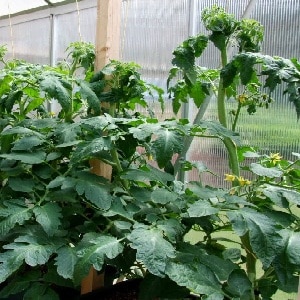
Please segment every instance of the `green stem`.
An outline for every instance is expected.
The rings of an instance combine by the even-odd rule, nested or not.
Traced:
[[[249,279],[252,285],[251,298],[251,300],[256,300],[257,298],[255,294],[256,274],[256,259],[253,253],[249,238],[249,233],[247,233],[241,237],[241,241],[246,252],[246,271]]]
[[[240,171],[237,152],[237,148],[235,144],[230,138],[226,137],[222,140],[228,152],[230,168],[234,175],[238,176],[240,175]],[[218,113],[219,122],[226,128],[227,128],[227,122],[226,113],[225,102],[226,90],[224,87],[222,78],[220,78],[217,101]],[[225,67],[227,63],[227,49],[225,46],[221,51],[221,59],[222,67]]]
[[[114,166],[116,170],[119,175],[123,172],[123,169],[120,162],[118,153],[117,152],[116,148],[114,148],[109,152],[111,152],[112,158],[112,159],[115,164]],[[130,189],[129,188],[129,182],[127,180],[121,179],[120,180],[126,190]]]
[[[225,89],[223,84],[223,80],[221,77],[220,80],[218,90],[217,104],[218,108],[218,115],[219,121],[226,129],[227,127],[226,113],[225,104],[225,94],[226,96]],[[227,63],[227,50],[225,46],[221,51],[221,61],[222,67],[225,67]]]
[[[229,165],[232,172],[232,173],[238,177],[240,176],[240,170],[238,158],[237,149],[236,145],[230,138],[226,137],[222,140],[227,150],[229,158]]]
[[[236,129],[236,127],[239,116],[242,106],[239,102],[238,106],[235,116],[232,126],[232,131],[235,131]]]

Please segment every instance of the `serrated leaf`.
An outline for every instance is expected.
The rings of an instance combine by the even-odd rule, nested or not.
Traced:
[[[22,256],[27,264],[31,266],[43,265],[43,264],[47,263],[50,257],[56,249],[56,245],[48,243],[41,244],[38,236],[36,237],[28,235],[24,235],[26,236],[21,236],[15,239],[14,242],[3,246],[4,249],[13,250],[17,255]]]
[[[18,224],[22,226],[25,222],[25,221],[29,220],[32,215],[32,213],[31,208],[26,205],[21,202],[23,201],[9,201],[11,202],[6,202],[4,203],[6,207],[5,208],[1,208],[0,213],[0,217],[5,217],[4,220],[1,220],[0,225],[0,236],[4,236],[5,235]]]
[[[16,141],[12,149],[13,151],[17,151],[30,150],[35,147],[42,144],[44,141],[40,138],[34,135],[30,135],[32,136],[26,136]]]
[[[177,239],[181,237],[184,233],[184,227],[178,220],[174,219],[168,219],[164,220],[161,220],[157,222],[157,227],[164,232],[164,235],[172,242],[176,242]]]
[[[67,246],[60,248],[57,252],[57,256],[55,259],[56,263],[54,264],[57,265],[57,271],[59,275],[66,279],[72,279],[74,273],[75,265],[78,259],[76,253],[76,251],[74,247],[68,247]]]
[[[78,177],[75,182],[75,189],[79,195],[85,195],[86,199],[99,208],[104,210],[108,210],[110,208],[112,200],[110,193],[110,188],[103,179],[103,178],[93,174],[86,172],[77,173]]]
[[[143,182],[152,181],[163,182],[172,181],[174,180],[174,176],[168,173],[164,172],[161,171],[153,167],[149,166],[149,170],[133,169],[131,169],[127,171],[123,175],[122,173],[121,178],[131,180]]]
[[[75,144],[78,143],[77,137],[80,132],[80,124],[76,122],[75,123],[69,124],[70,123],[60,124],[55,131],[55,135],[58,135],[59,137],[60,147],[62,144],[73,143]]]
[[[131,243],[131,247],[137,250],[137,260],[144,264],[150,273],[160,277],[164,277],[166,265],[170,258],[175,257],[175,250],[172,245],[168,241],[164,239],[161,231],[157,229],[152,228],[148,229],[144,228],[135,228],[128,237],[128,238]]]
[[[70,110],[71,106],[71,102],[70,93],[72,89],[72,87],[70,83],[57,76],[53,74],[45,74],[45,76],[41,79],[40,84],[40,88],[41,90],[47,92],[50,97],[56,99],[60,104],[64,110],[68,112]]]
[[[133,137],[137,139],[142,141],[145,140],[151,136],[161,128],[161,124],[157,123],[145,123],[143,124],[142,124],[137,127],[133,127],[129,128],[129,132],[133,134]]]
[[[265,167],[260,164],[255,163],[251,163],[250,167],[251,171],[257,175],[261,176],[265,176],[271,178],[277,178],[281,176],[282,176],[283,172],[277,168],[275,167],[269,168]]]
[[[62,185],[66,179],[64,176],[57,176],[56,178],[49,182],[49,184],[47,186],[48,190],[49,189],[55,188]]]
[[[231,211],[227,213],[230,220],[233,225],[234,230],[239,236],[244,235],[248,231],[250,242],[254,252],[258,257],[261,261],[264,267],[265,268],[269,267],[272,262],[277,255],[283,250],[283,240],[281,235],[274,229],[278,226],[274,221],[263,214],[248,208],[244,208],[237,211]]]
[[[223,296],[222,288],[221,284],[218,280],[214,274],[209,268],[204,265],[197,263],[190,264],[186,263],[172,262],[167,265],[166,273],[169,277],[179,285],[185,287],[189,289],[193,292],[199,294],[210,295],[215,294],[216,298],[217,297]]]
[[[17,160],[23,162],[21,163],[30,164],[39,164],[43,162],[46,158],[46,153],[42,151],[36,151],[31,153],[27,152],[14,152],[6,154],[1,154],[0,157],[12,160]]]
[[[8,251],[0,253],[0,283],[4,282],[11,275],[20,268],[23,263],[24,259],[23,255],[18,253],[14,253],[13,251]]]
[[[22,192],[28,193],[32,192],[34,187],[36,183],[33,179],[29,178],[23,178],[23,179],[19,177],[9,177],[8,182],[8,184],[12,190]]]
[[[10,135],[15,134],[26,135],[30,136],[31,135],[36,135],[40,137],[42,137],[42,134],[38,133],[33,130],[29,129],[25,127],[18,126],[14,126],[16,127],[9,128],[1,132],[1,135]]]
[[[72,156],[71,161],[74,163],[80,162],[82,160],[95,156],[102,151],[107,151],[111,150],[112,146],[111,138],[107,137],[101,137],[95,139],[91,141],[81,143],[76,149]]]
[[[176,132],[165,128],[164,130],[162,129],[157,133],[158,137],[153,143],[153,149],[155,152],[156,159],[159,167],[162,168],[166,166],[166,165],[172,158],[175,153],[179,153],[182,151],[183,145],[183,137]]]
[[[11,113],[14,105],[21,100],[21,99],[23,95],[23,91],[15,91],[11,90],[8,96],[5,100],[5,107],[8,113]]]
[[[219,209],[216,208],[211,205],[208,201],[204,200],[199,200],[189,206],[188,211],[190,217],[200,217],[212,215],[218,213]]]
[[[288,202],[300,205],[300,193],[294,190],[289,190],[285,188],[275,186],[267,185],[266,186],[262,191],[265,195],[271,199],[276,205],[283,206],[282,203],[285,200],[289,201]]]
[[[55,203],[46,203],[45,205],[41,206],[37,206],[33,209],[34,215],[35,213],[36,220],[43,228],[48,235],[50,236],[54,235],[58,228],[61,223],[60,219],[62,218],[61,212],[61,208]]]
[[[123,247],[119,240],[114,237],[94,233],[90,233],[84,235],[82,242],[77,252],[78,260],[75,266],[74,277],[75,283],[79,283],[88,273],[92,265],[96,270],[100,271],[104,263],[105,258],[113,259],[119,255],[123,251]]]
[[[81,80],[78,82],[80,86],[80,92],[83,98],[85,98],[87,101],[89,106],[97,116],[98,115],[100,114],[100,102],[97,96],[93,90],[92,89],[89,83],[83,80]]]
[[[300,233],[298,232],[291,232],[290,236],[289,237],[286,249],[286,253],[289,261],[291,263],[299,266],[300,264]]]
[[[151,194],[151,200],[156,203],[162,204],[166,204],[170,202],[174,202],[178,197],[178,194],[175,193],[167,190],[165,189],[155,189]]]
[[[252,284],[244,270],[238,269],[240,270],[234,270],[230,275],[227,282],[228,283],[228,287],[226,287],[226,290],[230,292],[234,297],[238,297],[238,299],[251,299],[252,285]]]

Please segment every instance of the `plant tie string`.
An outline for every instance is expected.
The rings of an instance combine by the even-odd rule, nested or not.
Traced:
[[[120,58],[122,61],[124,52],[126,37],[126,32],[128,16],[128,9],[129,3],[128,5],[129,0],[123,0],[122,3],[124,3],[125,9],[124,15],[123,28],[121,40],[122,40],[121,45],[120,54]]]
[[[9,20],[10,34],[11,44],[12,52],[12,56],[14,60],[15,57],[14,41],[13,38],[13,31],[11,18],[11,14],[9,2],[8,0],[8,16]]]
[[[83,40],[81,32],[80,16],[80,13],[78,0],[76,0],[76,5],[78,20],[78,32],[80,40],[81,43]]]

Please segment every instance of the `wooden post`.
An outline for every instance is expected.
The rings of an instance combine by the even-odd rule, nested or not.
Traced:
[[[98,0],[97,7],[97,15],[96,42],[95,49],[96,53],[95,68],[96,71],[100,70],[113,59],[117,60],[119,59],[120,37],[121,4],[122,0]],[[97,274],[97,273],[92,267],[87,277],[82,280],[81,287],[81,294],[86,294],[102,286],[104,281],[103,276]],[[111,166],[104,163],[98,160],[91,160],[90,164],[92,173],[102,176],[110,180],[111,178],[112,170]]]

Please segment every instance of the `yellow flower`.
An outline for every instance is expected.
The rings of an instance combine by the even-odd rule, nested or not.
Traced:
[[[238,97],[238,101],[240,104],[244,104],[247,100],[248,99],[248,95],[244,94],[240,94]]]
[[[232,182],[235,180],[236,176],[231,174],[225,174],[225,179],[223,180],[227,181]]]
[[[275,164],[281,160],[282,156],[279,155],[279,153],[273,153],[275,154],[271,153],[270,155],[270,159],[273,164]]]
[[[245,178],[241,176],[237,178],[238,181],[240,186],[250,185],[251,183],[251,181],[246,179],[243,179]]]

